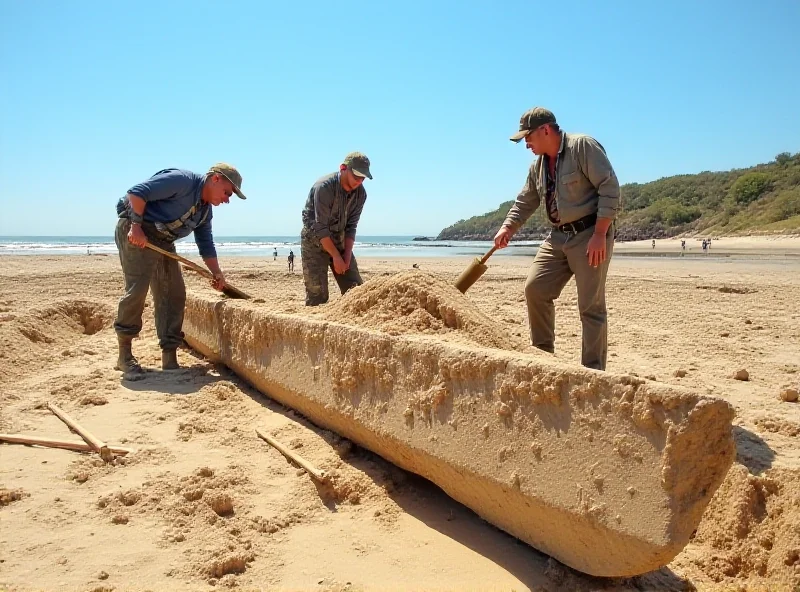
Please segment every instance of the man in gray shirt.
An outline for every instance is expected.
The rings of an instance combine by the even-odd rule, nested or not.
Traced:
[[[525,291],[532,345],[545,351],[554,352],[555,332],[555,301],[571,277],[575,276],[578,294],[578,307],[582,324],[582,364],[586,367],[605,370],[607,355],[607,314],[605,298],[606,277],[614,240],[613,222],[619,209],[620,191],[618,180],[602,146],[590,136],[563,132],[551,111],[538,106],[524,113],[520,120],[519,131],[510,138],[514,143],[524,139],[526,147],[539,157],[531,166],[525,183],[493,241],[498,248],[506,247],[510,239],[542,203],[553,229],[538,250],[525,285]]]
[[[318,179],[310,191],[302,214],[303,226],[301,233],[301,254],[307,306],[316,306],[328,302],[328,268],[330,267],[342,294],[351,288],[363,283],[359,273],[356,260],[352,253],[357,227],[367,196],[362,182],[367,178],[372,179],[369,159],[361,152],[352,152],[345,157],[338,171]]]

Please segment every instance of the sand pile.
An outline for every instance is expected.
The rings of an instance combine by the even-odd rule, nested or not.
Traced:
[[[797,437],[800,433],[800,423],[774,415],[769,414],[754,419],[754,424],[766,432],[776,433],[791,437]]]
[[[250,507],[237,498],[243,494],[251,495],[259,492],[250,485],[246,469],[240,466],[231,465],[219,473],[208,467],[200,467],[192,474],[179,477],[171,475],[144,482],[140,487],[102,496],[97,501],[96,506],[112,524],[123,526],[131,525],[140,520],[161,519],[163,526],[161,546],[186,545],[187,562],[166,575],[199,576],[214,585],[224,579],[223,586],[235,575],[244,573],[256,556],[254,543],[262,534],[278,532],[282,525],[253,514]]]
[[[96,355],[95,351],[89,347],[70,348],[81,337],[95,334],[112,324],[114,316],[114,309],[106,303],[83,299],[63,299],[43,308],[36,308],[20,313],[9,311],[0,313],[0,378],[8,378],[19,374],[19,369],[26,363],[32,363],[51,356],[55,348],[61,348],[60,355],[66,357],[79,357]]]
[[[220,430],[228,431],[236,424],[237,412],[241,407],[242,393],[229,381],[221,380],[202,387],[196,396],[178,401],[177,408],[183,411],[182,415],[184,419],[179,422],[176,436],[179,440],[187,441],[205,434],[212,434]]]
[[[209,375],[204,377],[205,381],[210,381],[189,397],[182,398],[176,401],[176,408],[179,418],[175,434],[177,440],[185,442],[211,442],[215,445],[234,446],[242,450],[256,451],[261,449],[260,441],[253,437],[251,424],[258,421],[260,416],[256,407],[248,405],[250,398],[236,382]]]
[[[127,468],[135,466],[148,466],[174,461],[176,456],[164,447],[139,447],[137,442],[134,446],[136,453],[125,456],[116,456],[112,462],[106,463],[95,454],[83,454],[77,459],[70,463],[63,476],[66,481],[73,482],[79,485],[83,485],[88,482],[94,483],[117,478],[125,474]],[[125,438],[119,441],[124,445],[130,445],[129,439]]]
[[[382,331],[392,335],[409,334],[435,335],[451,341],[458,341],[507,350],[527,351],[531,349],[524,340],[508,331],[478,309],[476,305],[452,285],[432,274],[418,271],[409,271],[371,280],[347,293],[325,309],[321,316],[326,319]]]
[[[371,478],[347,465],[332,471],[333,481],[329,488],[316,489],[303,473],[265,445],[258,454],[276,461],[277,470],[271,471],[268,479],[257,485],[252,466],[228,464],[223,468],[199,466],[187,474],[163,473],[134,487],[100,495],[94,504],[95,512],[106,523],[120,528],[120,537],[153,522],[159,525],[158,546],[165,551],[180,550],[180,558],[165,573],[166,578],[201,580],[213,586],[230,587],[261,585],[269,582],[264,576],[265,565],[271,570],[282,560],[276,546],[282,543],[293,529],[320,519],[331,511],[321,504],[320,496],[331,509],[341,504],[357,506],[365,502],[385,525],[397,515],[397,507],[386,507],[384,490]],[[302,433],[295,424],[276,434],[293,449],[303,449],[303,439],[291,437],[292,432]],[[279,495],[288,481],[303,484],[290,495]],[[389,473],[378,478],[387,490],[393,482]],[[276,496],[272,503],[264,504],[264,496]],[[340,446],[341,451],[349,454],[350,447]],[[329,435],[340,444],[345,444],[337,437]]]
[[[739,583],[743,581],[767,579],[780,589],[779,585],[794,590],[800,589],[800,473],[790,470],[774,469],[758,476],[750,474],[744,465],[735,464],[709,505],[695,535],[693,544],[711,548],[692,561],[698,568],[715,582],[727,584]]]
[[[8,489],[0,486],[0,507],[8,505],[13,502],[18,501],[30,495],[30,494],[18,488],[16,489]]]
[[[97,369],[85,375],[61,376],[57,380],[46,383],[54,385],[47,389],[47,400],[60,404],[77,403],[81,405],[102,405],[108,402],[107,393],[115,388],[119,383],[119,376]],[[37,403],[37,408],[43,407],[45,396]]]

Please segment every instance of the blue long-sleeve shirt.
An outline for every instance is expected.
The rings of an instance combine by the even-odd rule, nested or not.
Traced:
[[[171,231],[179,238],[187,236],[193,231],[200,255],[204,258],[217,258],[212,231],[212,207],[202,200],[202,190],[207,176],[189,171],[173,168],[161,170],[147,180],[131,187],[127,192],[143,199],[146,203],[143,218],[145,222],[158,223],[168,223],[179,219],[197,204],[197,208],[193,215],[188,218],[183,225]]]

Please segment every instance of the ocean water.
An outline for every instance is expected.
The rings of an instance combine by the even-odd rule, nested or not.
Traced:
[[[493,245],[488,241],[414,241],[412,236],[358,236],[354,248],[354,255],[364,257],[390,258],[394,257],[409,258],[467,256],[481,256]],[[116,254],[117,250],[113,236],[0,236],[0,255],[65,255]],[[237,256],[270,257],[277,248],[279,258],[285,258],[292,249],[297,256],[301,254],[298,236],[244,236],[240,237],[214,237],[219,257]],[[498,252],[493,256],[534,255],[541,241],[514,241],[509,248]],[[176,242],[177,253],[187,256],[199,255],[192,236]]]

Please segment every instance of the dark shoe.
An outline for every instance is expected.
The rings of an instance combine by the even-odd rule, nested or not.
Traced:
[[[177,358],[177,350],[173,349],[167,350],[162,350],[162,370],[174,370],[180,368]]]
[[[143,374],[143,370],[138,362],[132,353],[132,337],[128,336],[118,335],[119,354],[115,369],[122,371],[126,375],[130,375]]]

